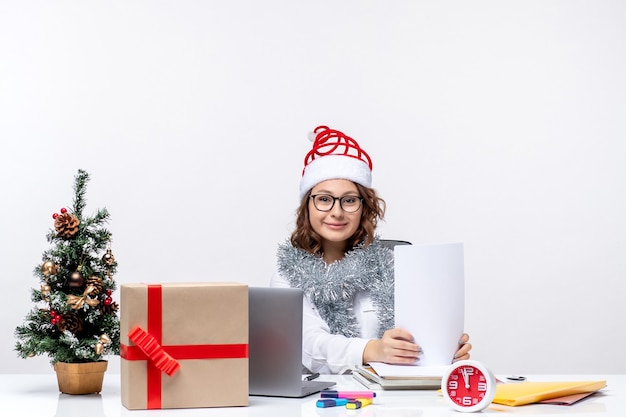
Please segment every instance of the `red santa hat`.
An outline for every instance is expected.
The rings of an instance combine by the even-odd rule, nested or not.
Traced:
[[[372,163],[369,156],[359,145],[355,140],[341,132],[325,126],[319,126],[309,134],[309,138],[313,143],[313,147],[304,158],[304,167],[300,184],[299,195],[301,201],[311,189],[320,182],[331,179],[346,179],[370,188],[372,181],[371,177]]]

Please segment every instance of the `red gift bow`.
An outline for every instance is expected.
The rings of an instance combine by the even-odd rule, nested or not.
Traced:
[[[248,358],[248,344],[240,344],[192,345],[161,346],[162,332],[162,288],[160,284],[148,285],[148,309],[147,316],[148,328],[147,335],[154,339],[163,352],[178,364],[174,359],[204,359],[227,358]],[[147,409],[161,409],[161,371],[151,359],[137,346],[130,346],[120,343],[120,357],[127,360],[148,360],[147,365]]]
[[[156,339],[138,326],[137,326],[128,333],[129,339],[141,350],[158,369],[164,372],[169,376],[171,376],[180,369],[180,364],[166,352]]]

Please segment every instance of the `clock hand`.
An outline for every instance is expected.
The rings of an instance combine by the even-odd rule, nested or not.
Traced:
[[[462,367],[461,371],[465,384],[465,388],[468,389],[470,388],[469,380],[469,376],[466,369]]]

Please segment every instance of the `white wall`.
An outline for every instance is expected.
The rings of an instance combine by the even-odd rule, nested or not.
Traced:
[[[626,177],[626,3],[617,1],[292,1],[0,1],[0,181],[2,193],[0,251],[3,296],[0,300],[0,373],[50,372],[47,358],[17,359],[12,332],[32,306],[29,289],[40,285],[32,273],[47,246],[45,235],[52,226],[51,213],[71,204],[73,177],[79,167],[91,173],[86,214],[104,206],[112,213],[113,251],[119,263],[118,283],[205,280],[234,280],[266,286],[274,268],[276,246],[291,232],[302,160],[309,148],[306,133],[319,124],[327,124],[356,138],[374,158],[374,185],[389,204],[388,215],[380,230],[383,237],[408,239],[416,243],[465,242],[466,265],[466,326],[474,343],[474,357],[501,373],[626,373],[624,318],[626,207],[623,182]]]

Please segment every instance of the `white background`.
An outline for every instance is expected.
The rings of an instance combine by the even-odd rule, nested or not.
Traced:
[[[374,186],[388,203],[387,219],[380,227],[381,236],[421,243],[463,242],[465,246],[466,292],[466,328],[475,346],[472,356],[499,373],[625,373],[626,197],[626,3],[619,1],[420,1],[414,0],[232,1],[22,1],[0,0],[0,149],[1,219],[0,373],[52,372],[45,357],[20,360],[14,350],[13,331],[32,307],[29,289],[40,285],[32,273],[48,245],[44,237],[52,225],[52,213],[71,204],[74,175],[80,167],[91,173],[85,215],[105,206],[112,214],[113,250],[119,265],[118,282],[235,281],[267,286],[275,265],[276,246],[291,233],[303,158],[310,146],[305,134],[320,123],[342,130],[359,141],[374,159]]]

